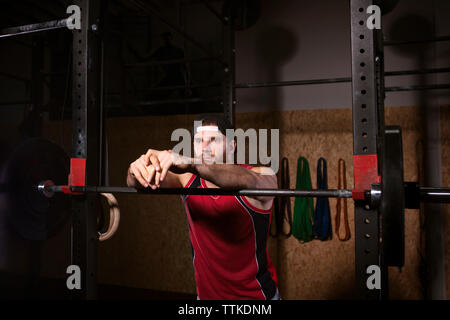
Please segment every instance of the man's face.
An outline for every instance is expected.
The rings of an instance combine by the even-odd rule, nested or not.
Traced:
[[[199,127],[194,137],[194,149],[195,157],[202,160],[202,162],[207,164],[218,163],[226,163],[226,138],[217,128],[217,126],[211,125],[205,126]]]

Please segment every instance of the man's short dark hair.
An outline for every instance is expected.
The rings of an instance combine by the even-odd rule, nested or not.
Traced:
[[[227,117],[226,117],[222,114],[203,114],[196,117],[195,121],[201,121],[201,126],[208,125],[215,125],[217,126],[219,131],[225,136],[226,136],[226,130],[229,129],[234,129],[234,127],[228,119]],[[193,129],[193,137],[195,134],[195,126]]]

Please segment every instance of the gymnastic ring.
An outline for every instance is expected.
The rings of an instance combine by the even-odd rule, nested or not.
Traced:
[[[101,193],[99,194],[103,196],[106,198],[109,208],[109,224],[108,228],[105,233],[99,232],[98,231],[99,237],[99,241],[103,241],[107,240],[113,236],[117,230],[119,225],[120,217],[120,208],[119,208],[117,199],[115,198],[113,194],[109,193]]]

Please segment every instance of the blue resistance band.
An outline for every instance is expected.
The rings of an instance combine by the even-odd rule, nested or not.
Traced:
[[[314,217],[313,231],[315,238],[323,241],[328,240],[332,238],[332,230],[330,209],[329,205],[329,201],[327,197],[318,197],[316,201],[316,205]],[[317,166],[317,189],[327,189],[327,169],[326,160],[323,158],[319,158]]]

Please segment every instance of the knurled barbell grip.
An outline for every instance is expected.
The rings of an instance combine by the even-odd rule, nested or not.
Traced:
[[[420,200],[423,202],[449,203],[450,203],[450,188],[445,188],[425,187],[419,187],[420,196]]]
[[[233,196],[237,195],[244,196],[274,196],[297,197],[322,197],[345,198],[352,198],[352,190],[307,190],[285,189],[234,189],[212,188],[204,189],[200,188],[196,189],[180,188],[160,188],[156,189],[146,188],[121,187],[101,186],[70,186],[70,190],[75,193],[120,193],[143,194],[174,195],[172,194],[187,195],[224,195]],[[54,192],[62,192],[62,186],[57,186],[51,185],[45,186],[39,185],[38,188],[41,192],[45,190],[49,193]]]

